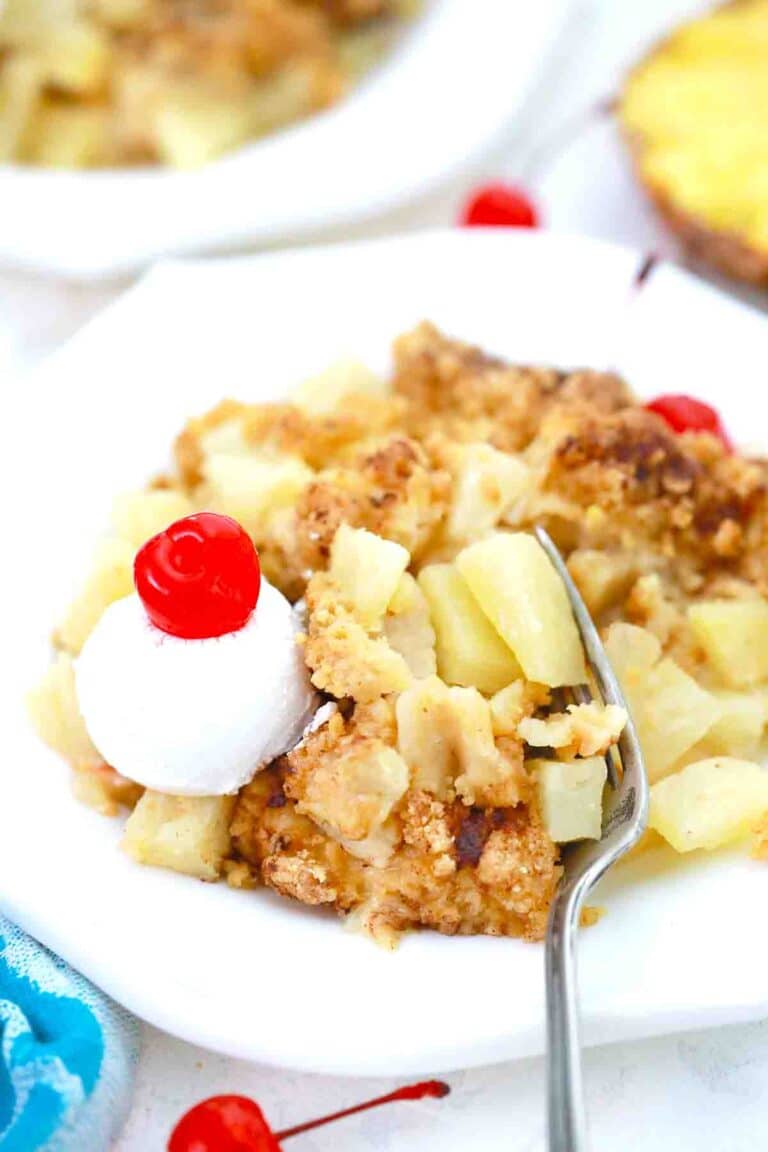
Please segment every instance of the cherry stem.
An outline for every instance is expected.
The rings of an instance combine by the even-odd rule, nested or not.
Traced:
[[[359,1105],[348,1108],[318,1119],[309,1121],[275,1134],[277,1140],[281,1141],[350,1116],[390,1103],[399,1101],[424,1099],[429,1097],[438,1099],[447,1096],[451,1090],[445,1082],[433,1080],[412,1085],[397,1090]]]

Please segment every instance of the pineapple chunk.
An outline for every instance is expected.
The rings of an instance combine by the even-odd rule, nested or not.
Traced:
[[[373,373],[362,363],[352,360],[341,360],[330,366],[323,372],[304,381],[296,389],[292,397],[293,403],[311,417],[323,417],[331,414],[341,405],[347,396],[358,393],[383,394],[386,388],[384,381]]]
[[[499,736],[516,735],[519,722],[530,713],[525,681],[521,679],[514,681],[494,694],[489,702],[494,735]]]
[[[464,445],[456,450],[458,467],[455,472],[453,499],[447,525],[448,534],[453,540],[466,541],[477,539],[495,527],[513,502],[524,490],[528,481],[529,469],[519,458],[500,451],[485,443]]]
[[[241,97],[225,97],[200,85],[190,83],[166,91],[164,98],[156,113],[154,127],[154,143],[162,162],[178,169],[193,169],[204,165],[221,154],[242,144],[251,136],[254,125],[254,117],[249,103]]]
[[[650,671],[638,693],[628,692],[628,700],[636,725],[649,779],[652,783],[660,779],[684,753],[699,741],[720,718],[720,707],[715,697],[703,689],[672,660],[666,657]]]
[[[602,796],[607,776],[607,766],[603,756],[565,761],[541,760],[528,761],[527,767],[536,775],[541,815],[550,838],[557,844],[584,839],[600,839],[602,824]]]
[[[568,568],[591,614],[597,616],[616,603],[629,589],[635,574],[635,558],[625,554],[585,549],[572,552],[568,560]]]
[[[77,17],[77,8],[82,0],[4,0],[0,5],[0,48],[19,48],[39,44],[49,36],[52,27],[66,25]]]
[[[203,470],[207,483],[208,502],[211,509],[228,515],[239,521],[248,532],[257,538],[267,532],[274,515],[284,509],[292,506],[314,475],[311,469],[300,459],[287,454],[276,457],[239,455],[227,452],[214,452],[206,457]]]
[[[140,863],[169,869],[210,881],[219,879],[224,860],[230,848],[230,824],[236,800],[234,796],[210,797],[181,797],[146,790],[127,821],[122,847],[133,859]]]
[[[122,494],[114,500],[112,512],[112,522],[116,535],[137,549],[172,523],[192,513],[193,506],[187,495],[172,489],[156,489]]]
[[[391,648],[402,656],[414,677],[423,678],[436,674],[435,632],[430,619],[429,605],[423,593],[412,575],[406,571],[402,576],[389,606],[383,625],[384,636]]]
[[[91,4],[101,22],[113,29],[123,31],[138,27],[150,16],[152,0],[91,0]]]
[[[375,838],[409,787],[410,775],[408,766],[396,750],[378,741],[368,740],[342,755],[322,761],[309,777],[301,799],[296,803],[296,811],[310,817],[333,836],[343,841],[362,842]]]
[[[431,792],[443,800],[450,799],[454,788],[465,804],[507,806],[519,803],[522,772],[522,745],[515,744],[504,753],[496,746],[489,703],[475,688],[449,687],[436,676],[415,683],[398,698],[396,708],[399,751],[411,770],[413,786]]]
[[[39,102],[42,83],[42,72],[39,62],[31,56],[19,55],[0,64],[0,164],[18,158],[28,130]]]
[[[605,640],[605,650],[614,671],[620,681],[625,693],[631,695],[641,687],[646,676],[661,658],[662,652],[661,644],[655,635],[643,628],[621,622],[610,625]]]
[[[82,168],[93,167],[106,161],[110,144],[110,111],[102,107],[49,104],[41,107],[34,116],[21,151],[25,160],[42,166],[58,168]]]
[[[134,549],[126,541],[113,538],[104,538],[97,549],[93,570],[79,594],[75,597],[57,631],[57,642],[72,654],[77,655],[107,606],[115,601],[129,595],[134,591],[133,572]]]
[[[68,655],[61,653],[49,666],[39,685],[28,694],[27,704],[30,717],[40,739],[74,766],[81,768],[100,764],[102,759],[91,740],[80,712],[77,698],[73,662]]]
[[[517,769],[522,767],[522,746],[519,747],[519,761],[510,760],[501,754],[495,743],[489,702],[475,688],[453,687],[448,690],[449,704],[448,717],[458,772],[455,782],[456,792],[466,804],[501,806],[513,805],[519,801],[519,777]]]
[[[76,95],[93,95],[104,87],[109,77],[111,62],[111,50],[108,35],[95,24],[82,21],[75,21],[68,23],[55,23],[50,26],[49,33],[40,49],[46,84]]]
[[[737,688],[752,687],[768,679],[768,600],[719,600],[705,601],[691,606],[687,614],[695,637],[704,650],[708,660],[727,686]]]
[[[651,791],[650,826],[667,840],[677,852],[683,853],[698,849],[714,849],[748,835],[768,812],[768,772],[755,763],[734,758],[723,757],[698,761],[654,785]]]
[[[447,685],[435,675],[413,684],[398,696],[396,707],[399,752],[411,770],[414,787],[431,792],[440,799],[445,799],[452,784],[455,764],[451,734],[446,721],[449,697]]]
[[[722,710],[716,696],[702,688],[671,658],[660,659],[661,647],[655,636],[643,629],[617,622],[609,628],[606,640],[606,651],[621,685],[635,723],[650,782],[658,780],[669,771],[682,756],[696,745],[720,719]]]
[[[712,755],[727,755],[749,760],[757,757],[768,715],[768,702],[760,693],[714,692],[715,697],[722,713],[705,737],[705,742]]]
[[[402,545],[382,538],[364,529],[356,529],[342,523],[335,534],[332,546],[329,572],[341,595],[351,606],[356,617],[366,628],[373,629],[381,627],[384,614],[410,561],[409,553]]]
[[[498,533],[463,550],[457,557],[456,564],[481,608],[516,656],[527,678],[552,687],[583,683],[587,678],[582,645],[564,586],[542,547],[532,536],[522,533]]]
[[[113,769],[104,763],[75,766],[72,775],[72,792],[77,801],[97,811],[102,815],[110,817],[117,816],[122,807],[134,808],[144,791],[143,787],[128,779],[121,776]]]
[[[484,615],[455,566],[451,564],[435,564],[422,569],[417,580],[428,601],[436,637],[437,665],[440,676],[449,684],[476,688],[485,694],[492,695],[521,676],[521,669],[513,654]]]

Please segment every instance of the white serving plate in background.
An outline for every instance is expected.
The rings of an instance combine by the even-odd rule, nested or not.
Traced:
[[[120,825],[78,805],[70,795],[66,769],[36,738],[26,720],[22,697],[48,660],[47,636],[58,612],[87,568],[89,550],[106,525],[112,496],[164,467],[172,438],[188,418],[227,395],[254,400],[280,397],[291,383],[350,352],[384,369],[392,336],[424,317],[512,359],[623,368],[641,393],[688,389],[720,406],[737,440],[765,439],[768,321],[669,265],[659,266],[639,294],[632,286],[641,254],[588,240],[542,233],[454,232],[234,260],[161,266],[51,358],[7,407],[0,467],[6,496],[0,618],[6,674],[0,778],[0,907],[140,1016],[192,1042],[270,1064],[329,1073],[404,1075],[485,1063],[542,1052],[544,1008],[542,948],[519,941],[412,934],[393,955],[343,930],[339,921],[261,891],[241,892],[138,866],[119,851]],[[607,915],[580,939],[580,966],[587,1041],[593,1044],[768,1015],[764,914],[768,871],[744,852],[673,861],[671,852],[628,867],[597,896]]]
[[[569,9],[572,0],[481,0],[425,0],[425,10],[374,72],[334,108],[238,150],[195,172],[178,172],[161,168],[90,171],[57,171],[0,165],[0,262],[80,278],[116,275],[139,268],[162,256],[295,238],[314,230],[372,216],[415,198],[450,177],[483,151],[520,108]]]

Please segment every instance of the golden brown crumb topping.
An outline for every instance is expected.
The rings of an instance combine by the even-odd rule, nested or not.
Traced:
[[[573,702],[529,676],[482,612],[454,562],[460,551],[494,533],[545,524],[566,554],[571,572],[607,639],[641,733],[652,780],[682,765],[686,755],[755,745],[765,723],[764,701],[726,692],[707,651],[707,619],[692,628],[688,608],[709,596],[719,603],[768,595],[766,461],[741,458],[708,435],[674,435],[614,374],[511,366],[422,324],[397,340],[391,389],[352,364],[304,386],[292,404],[252,405],[229,401],[189,423],[176,444],[177,473],[164,479],[163,497],[236,515],[255,538],[265,573],[291,600],[306,602],[303,654],[315,686],[339,705],[327,722],[240,791],[231,825],[231,848],[221,870],[235,887],[263,884],[308,905],[333,907],[387,945],[408,927],[541,939],[560,869],[534,764],[603,756],[616,743],[627,718],[621,709]],[[72,711],[71,662],[64,656],[48,691],[58,710],[49,737],[79,768],[95,752]],[[106,603],[123,594],[129,554],[112,548],[91,583],[87,613],[80,597],[62,631],[73,653],[96,618],[94,588]],[[674,747],[656,720],[676,692],[684,722],[676,725]],[[130,794],[108,777],[117,801]]]

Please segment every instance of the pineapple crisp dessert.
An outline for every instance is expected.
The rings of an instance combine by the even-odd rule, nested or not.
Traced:
[[[229,151],[337,103],[386,54],[417,10],[418,0],[4,0],[0,5],[0,160],[45,167],[82,169],[160,164],[179,169],[197,168]]]
[[[329,907],[388,947],[408,928],[541,939],[560,872],[561,844],[600,835],[606,764],[628,718],[618,707],[574,702],[571,688],[589,679],[564,587],[530,529],[541,523],[556,540],[599,628],[637,726],[652,787],[651,829],[679,854],[751,839],[753,854],[768,854],[768,774],[758,763],[768,710],[768,462],[738,455],[713,409],[685,395],[641,403],[615,374],[511,365],[423,324],[396,339],[389,382],[348,361],[301,385],[287,403],[252,404],[229,400],[189,422],[176,441],[174,470],[144,491],[121,497],[88,577],[54,633],[55,658],[29,703],[41,737],[71,764],[76,797],[110,816],[129,810],[122,847],[135,861],[246,889],[264,886],[311,907]]]

